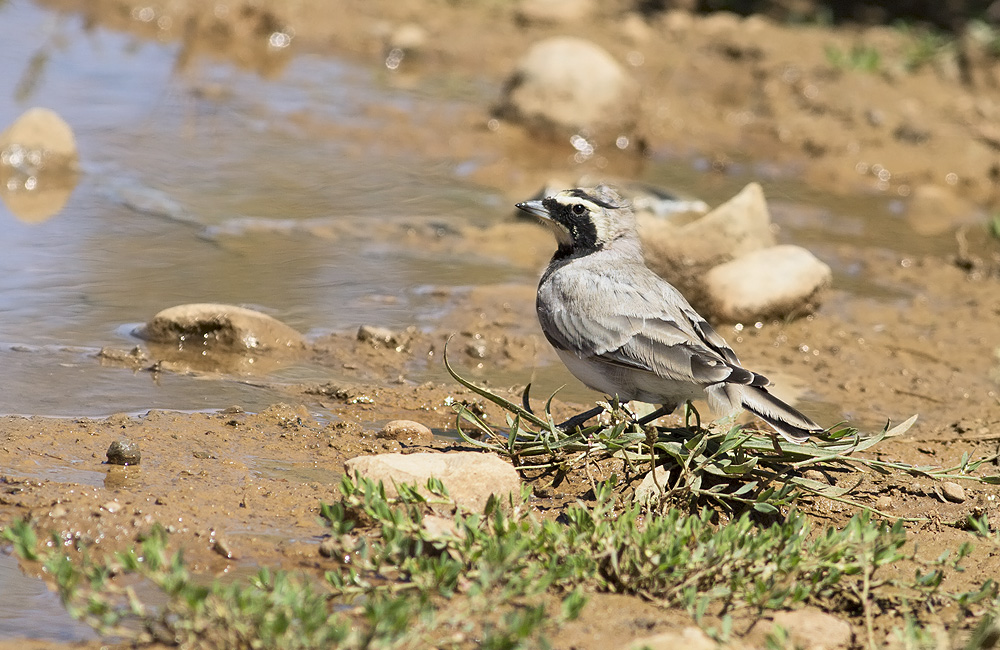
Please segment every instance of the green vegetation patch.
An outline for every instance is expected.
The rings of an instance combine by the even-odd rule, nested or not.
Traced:
[[[33,527],[21,521],[2,532],[24,558],[44,563],[70,613],[102,631],[141,643],[156,641],[184,647],[271,648],[525,648],[545,647],[553,633],[580,614],[590,593],[599,591],[634,595],[667,607],[682,608],[721,638],[729,635],[735,616],[792,608],[804,603],[864,617],[871,631],[873,612],[890,607],[914,620],[931,611],[949,610],[961,621],[973,616],[988,621],[998,607],[997,584],[989,578],[973,591],[954,593],[941,588],[948,572],[958,571],[971,546],[928,560],[909,547],[903,524],[878,522],[866,512],[853,516],[845,527],[813,531],[807,517],[793,509],[781,521],[767,525],[756,524],[750,511],[721,526],[710,509],[693,515],[672,508],[661,516],[647,516],[641,508],[616,506],[611,486],[599,483],[595,504],[572,504],[559,521],[541,521],[523,499],[491,500],[483,513],[456,512],[442,483],[431,479],[423,491],[403,486],[398,497],[388,498],[383,486],[365,479],[344,477],[337,502],[321,507],[330,535],[326,548],[331,564],[322,579],[305,572],[263,570],[249,580],[207,581],[189,573],[179,552],[168,554],[168,535],[156,525],[134,549],[99,559],[87,547],[67,548],[56,535],[49,544],[38,544]],[[899,562],[911,567],[900,578]],[[921,628],[910,622],[913,639]]]

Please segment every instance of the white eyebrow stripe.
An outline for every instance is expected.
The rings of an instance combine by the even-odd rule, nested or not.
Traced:
[[[556,202],[564,206],[570,206],[580,204],[585,205],[591,212],[597,212],[602,209],[599,205],[590,200],[584,199],[574,195],[566,195],[561,193],[552,197]]]

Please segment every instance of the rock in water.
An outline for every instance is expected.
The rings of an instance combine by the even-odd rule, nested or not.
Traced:
[[[135,335],[152,342],[197,348],[202,347],[221,348],[235,352],[251,350],[261,351],[298,349],[304,347],[304,339],[300,333],[281,322],[263,313],[232,305],[204,303],[181,305],[163,310],[154,316],[149,322],[135,330]]]
[[[818,307],[821,290],[831,282],[832,270],[805,248],[789,245],[775,246],[770,214],[761,186],[751,182],[736,196],[703,216],[685,220],[660,219],[639,213],[639,229],[649,267],[676,286],[702,314],[716,320],[731,322],[746,322],[808,314]]]
[[[8,128],[0,134],[0,198],[17,218],[27,223],[39,223],[58,213],[66,203],[76,185],[78,176],[78,154],[74,134],[69,125],[54,111],[44,108],[32,108],[24,113]]]

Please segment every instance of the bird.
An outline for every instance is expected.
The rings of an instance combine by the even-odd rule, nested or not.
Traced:
[[[623,403],[634,400],[659,405],[654,417],[671,413],[679,405],[704,397],[715,414],[732,414],[742,408],[759,417],[789,442],[800,443],[825,430],[811,419],[768,392],[769,379],[743,367],[732,348],[690,304],[675,287],[646,267],[632,207],[609,185],[601,184],[594,187],[569,189],[538,199],[516,203],[516,207],[538,218],[555,233],[557,247],[537,286],[536,310],[543,334],[571,373],[585,385]],[[570,420],[575,426],[600,412],[599,407]]]

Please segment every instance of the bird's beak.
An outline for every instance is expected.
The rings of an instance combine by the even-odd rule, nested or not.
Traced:
[[[551,218],[549,212],[543,205],[542,201],[538,200],[532,200],[530,201],[521,202],[516,204],[517,208],[541,219],[550,220]]]

